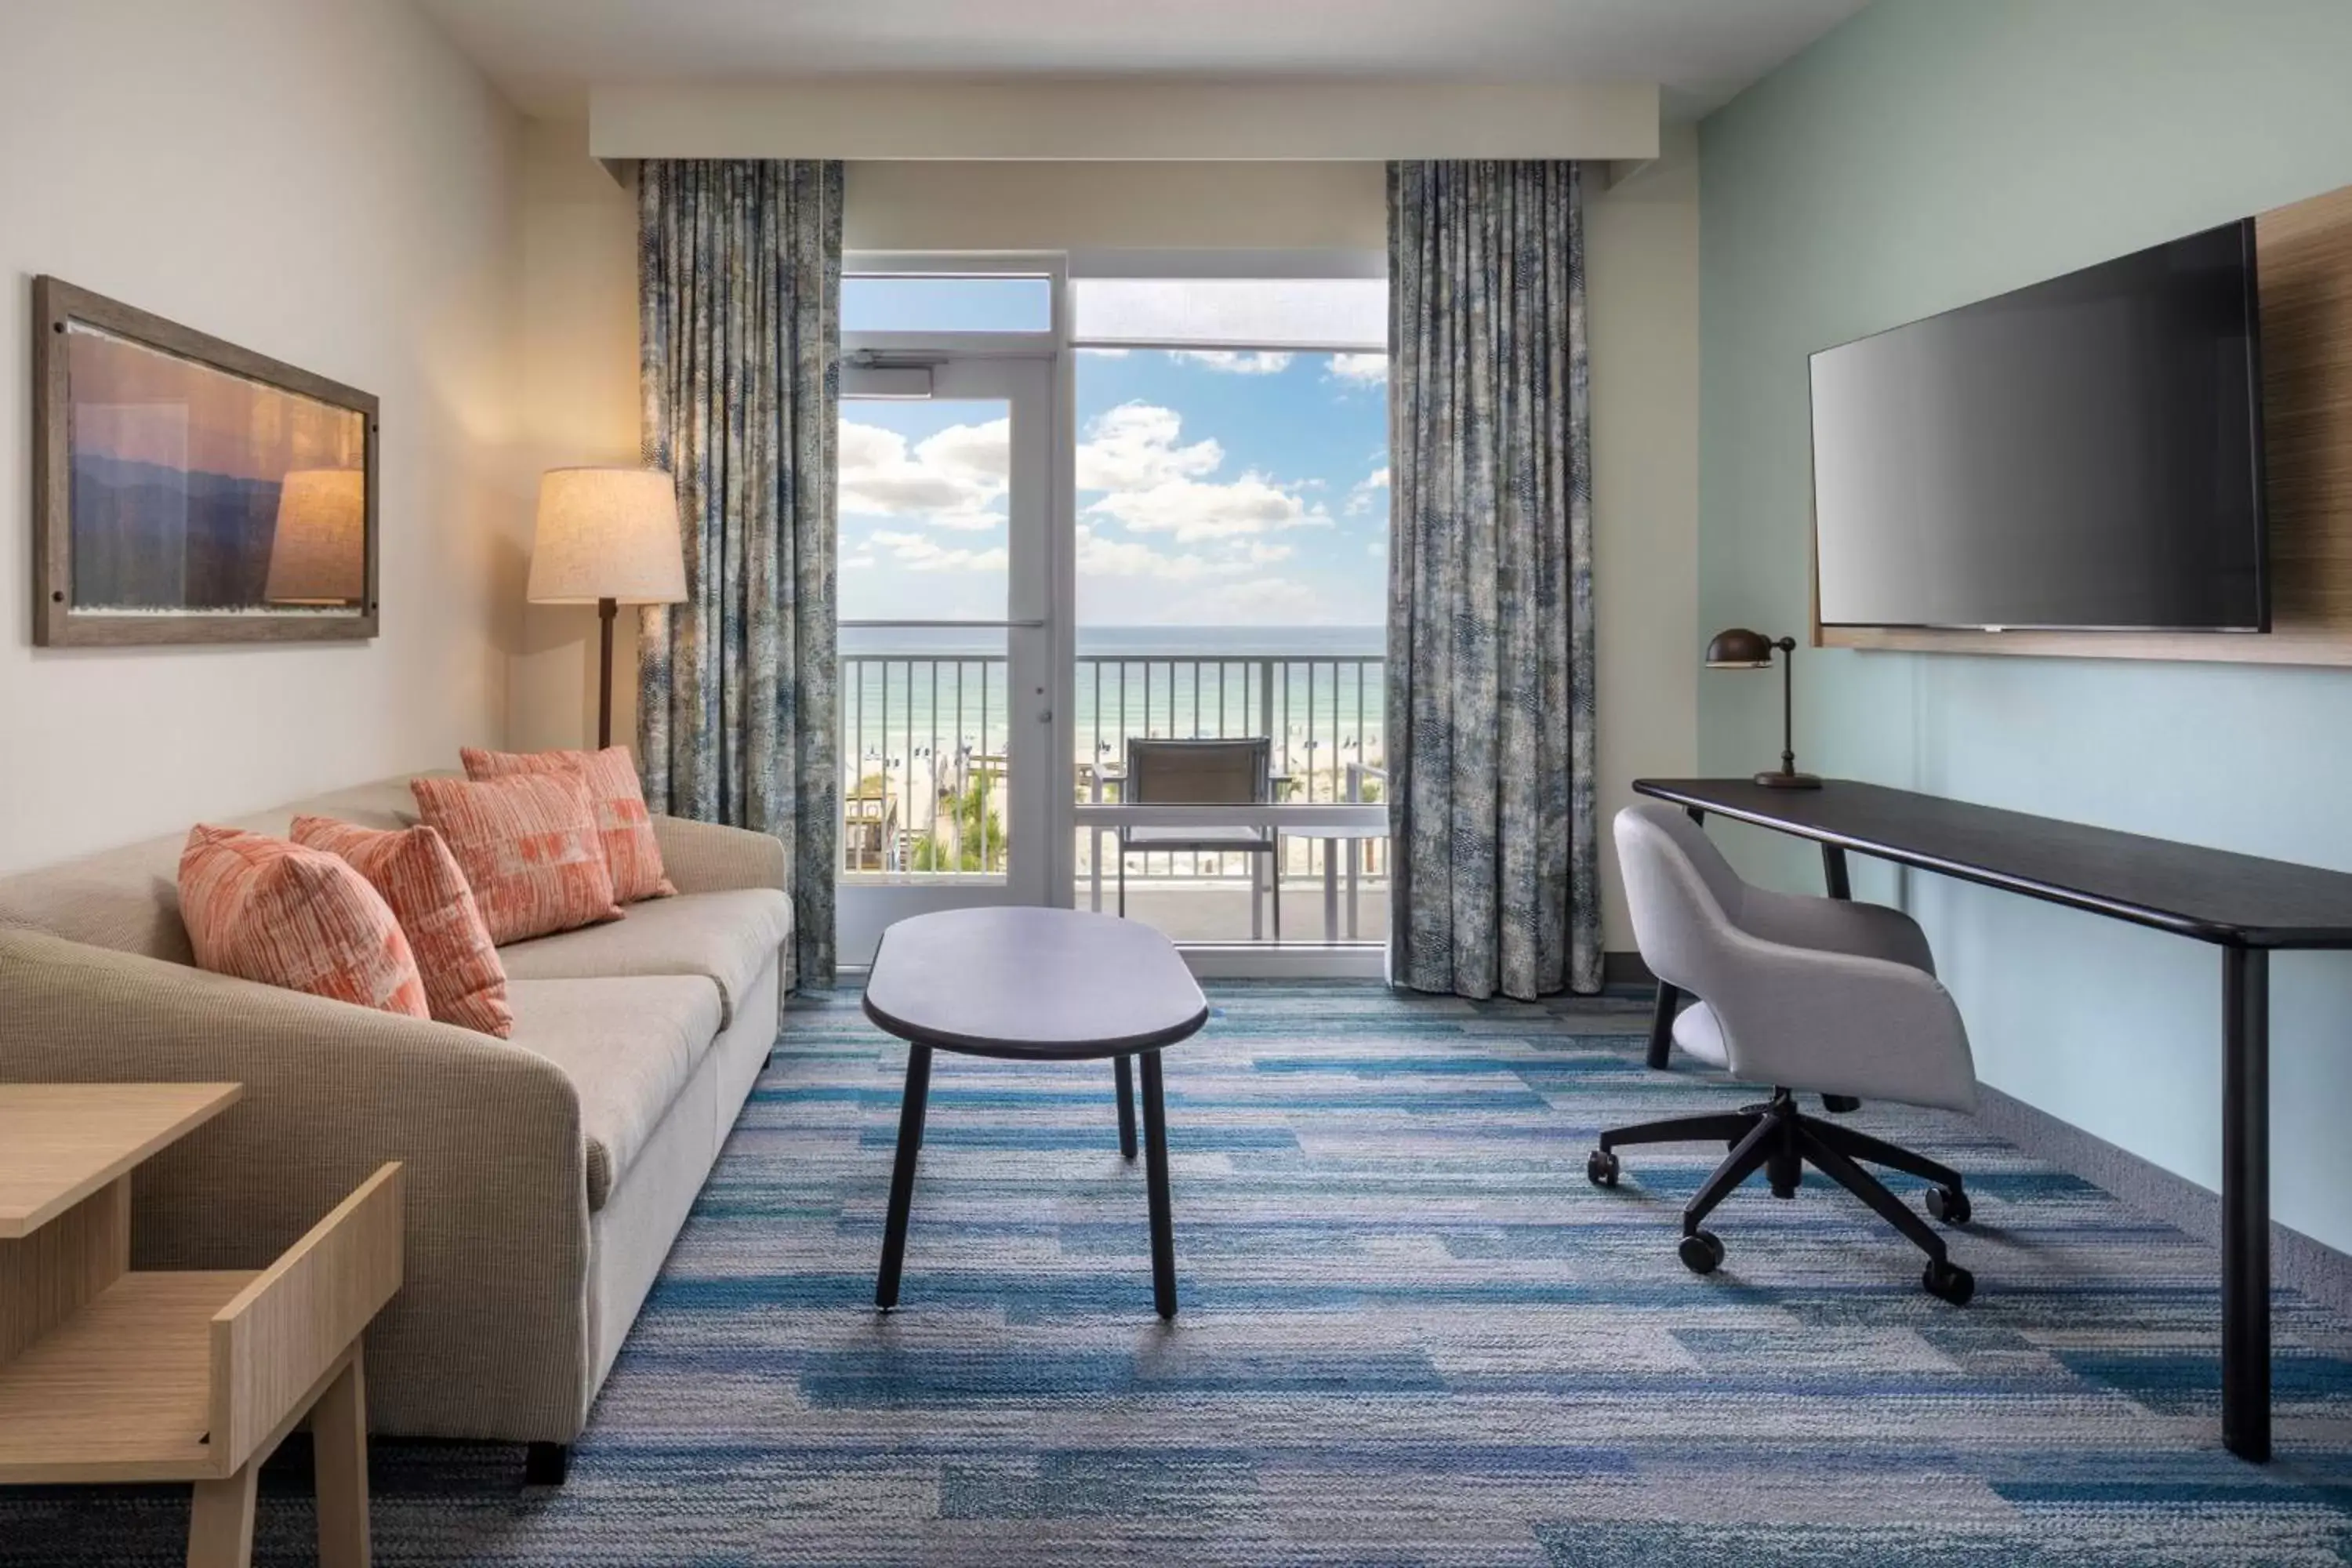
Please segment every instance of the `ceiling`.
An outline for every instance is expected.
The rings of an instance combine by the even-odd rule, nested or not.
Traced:
[[[1664,88],[1669,118],[1693,118],[1713,109],[1863,7],[1864,0],[417,0],[519,105],[535,115],[579,112],[593,84],[749,83],[822,76],[888,75],[1318,79],[1405,79],[1512,81],[1655,81]]]

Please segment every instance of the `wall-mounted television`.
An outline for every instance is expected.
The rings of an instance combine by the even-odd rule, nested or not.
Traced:
[[[2265,631],[2269,630],[2255,229],[2249,218],[1819,353],[1811,361],[1818,619],[1825,626],[2007,629]]]

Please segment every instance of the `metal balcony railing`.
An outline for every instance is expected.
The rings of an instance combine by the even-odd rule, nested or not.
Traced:
[[[1008,724],[1007,662],[1003,657],[879,652],[841,655],[837,668],[844,779],[842,871],[846,875],[989,876],[1004,873]],[[1171,656],[1092,655],[1077,658],[1072,787],[1079,802],[1116,803],[1127,738],[1269,736],[1282,801],[1304,804],[1377,801],[1385,780],[1383,659],[1369,656],[1302,656],[1221,652]],[[1129,858],[1129,880],[1247,882],[1245,857],[1163,852]],[[1321,877],[1331,843],[1304,836],[1285,840],[1284,876]],[[1338,851],[1350,858],[1351,880],[1386,879],[1386,841],[1367,838]],[[1095,835],[1079,833],[1077,875],[1088,878]]]

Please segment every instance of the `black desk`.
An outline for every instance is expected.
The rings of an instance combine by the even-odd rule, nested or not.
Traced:
[[[1635,792],[1682,805],[1697,819],[1710,813],[1820,842],[1831,895],[1850,897],[1844,856],[1848,850],[2171,932],[2221,947],[2222,983],[2222,1364],[2224,1442],[2231,1452],[2258,1463],[2270,1458],[2268,954],[2273,949],[2352,949],[2352,876],[1850,781],[1829,780],[1820,791],[1774,791],[1744,780],[1636,780]],[[1664,1066],[1676,994],[1662,984],[1651,1042],[1651,1066]]]

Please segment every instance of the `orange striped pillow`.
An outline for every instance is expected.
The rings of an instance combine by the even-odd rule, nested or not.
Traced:
[[[204,969],[379,1010],[423,1018],[429,1016],[425,990],[412,950],[391,908],[357,870],[331,854],[234,828],[198,825],[190,832],[177,872],[181,910],[199,965]]]
[[[658,846],[632,753],[625,747],[615,746],[594,752],[562,750],[531,753],[499,752],[474,748],[461,749],[461,761],[468,778],[477,781],[530,773],[574,773],[584,781],[595,807],[604,847],[618,900],[626,903],[651,897],[674,896],[677,890],[666,876]]]
[[[586,785],[574,774],[540,773],[478,782],[427,777],[413,779],[410,785],[425,823],[438,829],[465,874],[494,943],[501,944],[621,917]]]
[[[436,827],[422,825],[401,831],[375,830],[320,816],[298,816],[290,834],[296,844],[336,855],[354,868],[386,900],[416,956],[432,1017],[504,1039],[514,1026],[505,971],[463,871]]]

